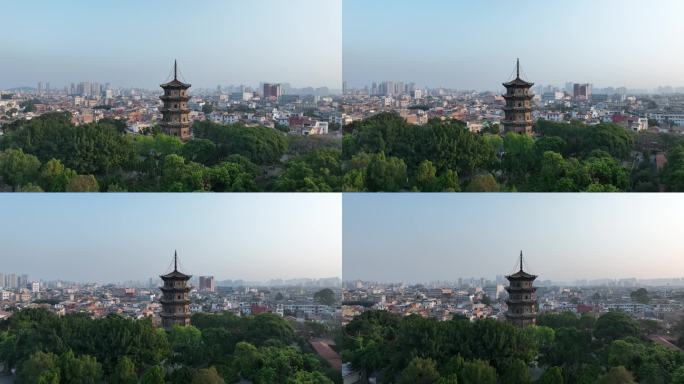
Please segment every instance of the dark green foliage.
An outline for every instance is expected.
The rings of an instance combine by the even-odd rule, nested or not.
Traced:
[[[478,360],[489,362],[498,369],[505,369],[503,363],[509,359],[518,360],[526,365],[531,362],[536,353],[537,348],[533,339],[528,333],[507,323],[490,320],[472,322],[457,320],[442,322],[417,316],[411,316],[403,318],[381,311],[369,311],[356,318],[346,326],[342,349],[343,357],[356,368],[368,374],[377,371],[382,371],[390,377],[397,375],[416,357],[433,359],[440,372],[459,374],[462,367],[453,359],[457,356],[467,362]],[[488,368],[483,368],[481,363],[472,362],[473,366],[467,369],[475,377],[485,376],[490,377]]]
[[[382,113],[346,127],[343,139],[332,136],[294,136],[264,126],[248,127],[242,124],[222,125],[206,121],[196,122],[193,127],[194,138],[185,144],[154,129],[151,136],[127,135],[125,121],[105,119],[97,123],[74,126],[68,113],[49,113],[28,121],[17,121],[3,126],[4,135],[0,137],[0,189],[19,191],[191,191],[244,192],[268,190],[285,192],[390,191],[450,192],[455,191],[487,192],[508,191],[588,192],[684,190],[684,140],[671,135],[634,134],[615,124],[586,125],[575,122],[566,124],[538,121],[535,137],[514,134],[470,133],[462,122],[433,120],[422,126],[408,124],[398,114]],[[651,159],[653,154],[668,150],[668,161],[660,176]],[[639,163],[630,157],[632,150],[640,152],[644,160]],[[24,152],[7,152],[11,148]]]
[[[539,384],[564,384],[561,368],[557,367],[550,367],[543,373],[536,383]]]
[[[637,303],[648,304],[650,300],[648,292],[645,288],[640,288],[635,291],[631,292],[630,295],[631,299]]]
[[[417,357],[410,361],[407,367],[402,371],[401,375],[400,384],[433,384],[439,379],[440,375],[437,369],[436,363],[431,359],[425,359]]]
[[[216,124],[208,121],[196,122],[193,126],[193,131],[196,138],[211,140],[216,146],[216,154],[218,161],[222,160],[233,154],[238,154],[244,156],[256,164],[270,164],[278,162],[287,149],[287,141],[282,133],[276,130],[264,127],[247,127],[241,124],[225,125]]]
[[[569,124],[538,120],[534,131],[546,137],[558,137],[566,142],[565,151],[561,154],[568,155],[586,156],[595,150],[602,150],[619,159],[623,159],[628,156],[634,144],[634,137],[631,132],[616,124],[601,124],[590,126],[577,122],[572,122]]]
[[[26,122],[21,122],[21,126],[10,130],[2,139],[0,148],[21,148],[25,152],[36,156],[42,162],[46,162],[51,159],[60,159],[65,166],[83,174],[103,174],[117,172],[130,160],[132,154],[130,142],[127,137],[121,135],[117,126],[108,122],[104,122],[74,126],[70,124],[70,115],[66,113],[51,113],[45,114]]]
[[[4,183],[16,190],[36,179],[40,168],[40,162],[34,155],[26,154],[20,149],[10,149],[0,153],[0,177]]]
[[[532,367],[536,366],[542,370],[536,384],[616,382],[616,378],[632,378],[635,383],[671,383],[684,378],[684,356],[682,352],[666,348],[645,339],[638,339],[638,323],[623,313],[609,312],[596,319],[591,315],[578,316],[572,313],[540,314],[537,325],[519,329],[507,323],[488,320],[471,321],[459,319],[442,322],[417,316],[402,317],[383,311],[367,311],[353,320],[345,327],[342,342],[343,358],[357,370],[367,375],[378,374],[385,378],[396,378],[395,382],[468,383],[532,383]]]
[[[610,369],[606,374],[601,376],[597,382],[599,384],[630,384],[635,383],[633,376],[625,367],[619,366]]]
[[[149,319],[135,320],[114,316],[94,320],[83,314],[59,317],[43,309],[26,309],[18,312],[0,325],[0,360],[7,369],[17,368],[17,383],[97,383],[106,382],[114,384],[153,383],[231,383],[245,379],[260,383],[331,383],[339,373],[328,369],[326,364],[304,347],[306,343],[297,337],[290,323],[276,315],[268,314],[246,317],[237,317],[229,313],[215,314],[195,314],[192,321],[198,326],[175,327],[168,331],[153,327]]]
[[[325,305],[331,306],[335,304],[337,302],[337,298],[332,290],[328,288],[319,291],[314,294],[314,299],[319,303]]]
[[[639,335],[639,324],[630,316],[622,312],[614,311],[616,312],[609,312],[598,318],[595,325],[594,334],[596,338],[604,342],[611,342],[611,341],[628,337],[635,337]]]
[[[353,133],[344,143],[343,149],[345,158],[350,158],[354,155],[361,152],[374,153],[383,153],[389,157],[396,157],[404,161],[408,169],[412,171],[424,160],[430,160],[439,171],[453,170],[460,174],[469,175],[475,170],[480,169],[490,164],[494,159],[495,155],[489,146],[485,145],[482,137],[468,132],[463,123],[451,122],[430,121],[426,126],[418,126],[407,124],[398,114],[382,113],[352,125]]]
[[[661,179],[669,192],[679,192],[684,191],[684,146],[679,145],[671,149],[667,154],[667,162],[664,167],[661,174]]]

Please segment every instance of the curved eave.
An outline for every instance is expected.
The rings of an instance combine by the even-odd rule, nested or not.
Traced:
[[[182,273],[177,271],[173,271],[173,272],[163,275],[159,276],[164,280],[188,280],[193,276],[191,275],[186,275]]]
[[[505,276],[506,280],[507,279],[532,280],[536,279],[537,277],[536,275],[532,275],[521,270],[514,274]],[[518,122],[521,123],[525,123],[523,122]]]
[[[173,80],[173,81],[163,84],[160,85],[161,89],[162,88],[185,89],[190,88],[191,84],[181,82],[177,80]]]
[[[517,86],[520,87],[531,87],[535,84],[534,83],[525,81],[519,78],[517,78],[513,80],[502,84],[505,87]]]

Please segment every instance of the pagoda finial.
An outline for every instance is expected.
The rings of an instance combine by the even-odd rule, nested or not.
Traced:
[[[520,271],[523,271],[523,254],[521,249],[520,254]]]
[[[174,60],[174,80],[177,80],[177,60]]]
[[[517,78],[520,78],[520,71],[519,58],[517,58],[516,67],[516,72]]]
[[[174,250],[174,271],[177,271],[177,252],[178,251]]]

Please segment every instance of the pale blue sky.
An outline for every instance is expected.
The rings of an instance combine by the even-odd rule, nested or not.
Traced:
[[[455,0],[343,0],[343,77],[351,87],[384,80],[415,81],[418,85],[443,86],[464,89],[499,90],[513,69],[516,57],[520,57],[524,69],[530,80],[540,84],[562,84],[567,81],[588,82],[600,86],[656,87],[662,85],[684,86],[684,51],[679,48],[679,39],[684,33],[684,23],[680,20],[684,12],[684,2],[677,0],[584,0],[562,1],[534,0],[481,0],[475,1]]]
[[[269,279],[341,277],[341,194],[331,194],[1,194],[0,199],[0,232],[2,236],[0,243],[0,273],[25,273],[34,278],[80,281],[121,282],[129,280],[143,280],[167,272],[175,248],[178,252],[184,272],[195,275],[213,275],[218,279],[244,279],[250,281],[264,281]]]
[[[106,1],[76,0],[22,0],[4,2],[2,6],[2,36],[0,40],[0,88],[36,85],[39,80],[50,81],[53,87],[80,81],[110,82],[114,85],[154,88],[164,81],[171,68],[173,59],[177,58],[187,81],[198,87],[214,87],[218,84],[236,84],[257,85],[261,81],[289,82],[294,86],[325,86],[341,89],[341,0],[195,0],[128,0]]]
[[[684,215],[684,198],[680,195],[652,194],[344,194],[343,199],[343,279],[400,282],[426,282],[440,280],[454,281],[461,277],[479,277],[492,278],[513,272],[520,249],[524,252],[528,269],[542,278],[568,282],[580,279],[637,277],[641,278],[684,277],[684,241],[682,237],[682,219]]]

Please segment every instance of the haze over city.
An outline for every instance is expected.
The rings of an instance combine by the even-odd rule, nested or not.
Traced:
[[[265,281],[273,279],[320,278],[341,277],[341,199],[340,195],[172,194],[139,195],[127,194],[89,195],[75,194],[45,196],[18,194],[4,197],[0,203],[0,210],[7,219],[0,221],[2,266],[3,273],[27,274],[33,279],[100,282],[144,281],[172,270],[173,251],[177,249],[182,271],[194,275],[213,275],[218,279],[242,279],[248,281]]]
[[[51,82],[53,89],[84,80],[128,87],[155,88],[165,80],[163,75],[169,72],[174,59],[178,59],[184,76],[190,79],[195,89],[202,87],[214,88],[217,84],[256,85],[263,81],[289,83],[293,86],[341,88],[341,0],[296,0],[292,1],[262,0],[257,2],[212,0],[195,3],[177,0],[165,1],[155,0],[142,2],[127,0],[110,3],[72,0],[58,2],[39,0],[27,2],[10,2],[3,5],[3,14],[10,16],[3,20],[3,26],[7,31],[0,45],[4,54],[0,58],[0,88],[34,86],[39,81]]]
[[[636,0],[579,1],[567,2],[532,0],[512,2],[503,0],[467,2],[463,1],[431,0],[418,2],[382,0],[370,2],[361,0],[344,0],[343,5],[343,77],[350,87],[362,87],[374,81],[392,80],[411,81],[420,86],[499,91],[501,83],[512,73],[516,57],[520,57],[525,76],[538,84],[562,84],[569,81],[593,83],[597,86],[625,86],[631,88],[651,89],[660,86],[684,86],[684,52],[673,48],[673,37],[682,35],[684,27],[679,19],[684,10],[684,3],[674,0],[659,0],[648,2]]]
[[[343,197],[343,279],[388,282],[407,282],[454,281],[461,277],[493,277],[516,272],[519,250],[525,252],[525,269],[545,280],[572,282],[581,279],[606,279],[635,278],[646,279],[682,277],[684,269],[684,245],[681,241],[680,221],[684,214],[684,202],[678,196],[666,195],[521,194],[453,195],[441,194],[355,195],[346,193]]]

